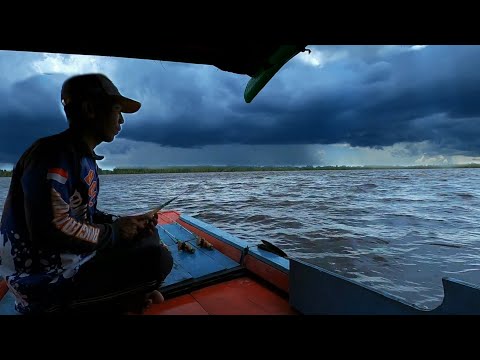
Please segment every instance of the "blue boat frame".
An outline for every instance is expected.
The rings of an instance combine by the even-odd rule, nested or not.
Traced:
[[[289,280],[289,301],[291,306],[302,314],[309,315],[480,315],[480,287],[454,278],[443,278],[444,299],[440,305],[433,309],[424,309],[409,303],[400,298],[386,292],[379,291],[335,273],[297,259],[287,259],[254,247],[250,247],[243,241],[228,233],[198,219],[185,215],[181,215],[180,219],[199,229],[252,255],[257,259],[288,274]]]

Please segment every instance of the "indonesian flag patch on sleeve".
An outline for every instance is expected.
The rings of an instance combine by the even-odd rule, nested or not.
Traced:
[[[68,173],[66,170],[59,168],[50,168],[52,169],[48,169],[47,178],[48,179],[54,180],[62,184],[65,184],[68,178]]]

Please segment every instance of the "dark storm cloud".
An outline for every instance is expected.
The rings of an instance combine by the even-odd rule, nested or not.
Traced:
[[[42,75],[28,78],[14,84],[8,89],[0,89],[0,98],[4,99],[0,112],[0,163],[15,163],[18,158],[25,149],[39,137],[50,135],[65,129],[67,125],[66,120],[59,108],[59,87],[64,77],[54,76]]]
[[[204,108],[194,113],[185,112],[173,122],[161,123],[148,118],[142,126],[131,125],[125,132],[124,137],[138,140],[143,138],[164,145],[191,147],[213,144],[237,143],[242,144],[327,144],[346,142],[353,146],[384,147],[400,142],[428,141],[447,152],[460,152],[466,154],[479,154],[480,144],[476,139],[480,134],[480,75],[476,69],[480,60],[480,48],[455,46],[445,47],[431,46],[419,51],[381,51],[373,46],[361,53],[357,47],[358,58],[347,57],[339,62],[341,66],[326,66],[322,69],[304,66],[294,77],[292,64],[287,70],[284,78],[279,74],[251,104],[235,103],[219,112],[207,102],[203,103]],[[330,72],[328,76],[339,74],[339,81],[326,87],[320,83],[325,72]],[[287,80],[296,81],[298,87],[291,95],[280,91]],[[179,93],[176,98],[193,96],[193,92]],[[340,73],[347,68],[352,73],[348,79]],[[294,96],[298,101],[291,101]]]
[[[386,81],[392,76],[392,68],[390,64],[385,62],[379,62],[370,67],[365,76],[364,80],[366,84],[371,84],[379,82]]]
[[[480,46],[431,46],[419,51],[409,51],[410,47],[355,46],[351,47],[314,46],[319,66],[310,66],[295,58],[279,72],[249,105],[242,100],[248,77],[224,72],[212,66],[208,66],[128,59],[108,59],[112,72],[107,73],[125,95],[142,101],[142,108],[138,113],[125,116],[126,122],[119,136],[126,139],[174,147],[197,148],[207,145],[245,144],[250,145],[315,144],[347,143],[351,145],[379,148],[401,142],[425,142],[431,144],[433,151],[447,155],[452,154],[479,155],[480,143],[476,140],[480,135],[480,74],[477,69],[480,58]],[[57,97],[66,74],[34,76],[0,87],[0,95],[3,100],[0,112],[0,163],[9,162],[18,157],[23,149],[38,137],[45,136],[66,128],[66,122]],[[0,66],[6,62],[5,57],[0,57]]]

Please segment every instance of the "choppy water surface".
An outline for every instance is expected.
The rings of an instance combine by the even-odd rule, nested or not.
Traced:
[[[99,209],[119,214],[140,212],[180,194],[184,194],[169,206],[212,224],[254,245],[264,239],[274,243],[290,255],[343,275],[379,290],[386,291],[418,305],[431,308],[439,305],[443,297],[441,277],[452,277],[480,285],[480,181],[480,169],[430,169],[426,170],[367,170],[335,171],[271,172],[114,175],[101,176]],[[0,178],[0,200],[3,205],[11,178]]]

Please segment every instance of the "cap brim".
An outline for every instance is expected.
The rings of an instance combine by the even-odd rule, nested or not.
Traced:
[[[121,106],[122,108],[121,112],[124,113],[133,113],[137,112],[140,108],[141,107],[141,103],[132,99],[121,96],[115,95],[115,98]]]

